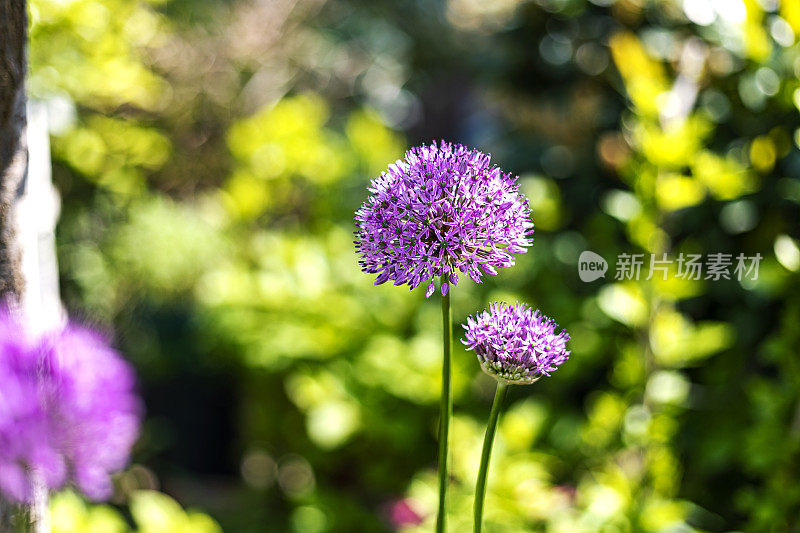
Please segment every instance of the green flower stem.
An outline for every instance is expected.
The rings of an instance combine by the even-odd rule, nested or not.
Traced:
[[[440,533],[446,532],[446,513],[447,487],[449,479],[449,436],[453,406],[452,397],[451,374],[452,316],[450,301],[450,291],[442,297],[443,349],[442,384],[440,407],[439,452],[439,504],[435,532]],[[442,276],[442,284],[447,283],[446,277]]]
[[[498,381],[485,436],[479,470],[476,487],[474,506],[474,533],[480,533],[482,529],[482,520],[486,486],[488,472],[491,454],[497,423],[504,399],[508,388],[507,384]]]
[[[15,504],[0,498],[0,532],[5,533],[51,533],[48,490],[44,483],[38,475],[32,473],[32,502],[24,504]]]

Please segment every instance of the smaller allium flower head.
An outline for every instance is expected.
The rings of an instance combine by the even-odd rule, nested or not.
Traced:
[[[544,375],[548,376],[567,360],[571,352],[566,349],[566,343],[570,338],[566,331],[557,332],[558,326],[554,321],[542,315],[539,310],[533,311],[524,304],[518,303],[512,306],[499,303],[490,304],[489,310],[467,318],[467,324],[463,326],[466,331],[465,337],[462,341],[470,350],[474,350],[484,371],[500,381],[512,384],[531,384]]]
[[[57,489],[70,481],[92,499],[105,499],[111,495],[110,474],[124,467],[137,436],[140,421],[141,401],[134,392],[135,378],[131,367],[97,333],[71,324],[59,331],[37,336],[30,335],[23,324],[9,311],[0,312],[0,493],[11,500],[22,502],[30,500],[34,475],[50,489]]]
[[[444,276],[441,292],[446,295],[450,284],[457,285],[459,271],[479,283],[483,273],[496,274],[496,268],[513,266],[515,253],[524,253],[532,243],[533,226],[527,201],[518,191],[517,179],[491,163],[489,155],[444,141],[408,150],[403,161],[398,161],[379,177],[372,181],[369,190],[371,194],[356,213],[355,246],[361,257],[359,262],[364,272],[378,274],[375,285],[391,280],[397,285],[407,284],[412,289],[425,281]],[[426,291],[427,298],[433,294],[435,287],[432,281]]]

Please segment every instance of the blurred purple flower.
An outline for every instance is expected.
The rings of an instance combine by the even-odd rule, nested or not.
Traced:
[[[6,310],[0,314],[0,492],[14,501],[30,501],[33,474],[38,476],[49,489],[57,489],[70,480],[91,499],[105,499],[112,493],[110,474],[125,466],[138,433],[141,403],[134,391],[135,377],[129,365],[97,333],[71,324],[60,331],[34,338],[27,333],[23,324]]]
[[[120,470],[127,464],[131,449],[137,438],[140,419],[141,401],[134,391],[135,376],[131,367],[103,338],[94,332],[71,324],[61,332],[46,339],[54,371],[53,390],[55,406],[52,410],[61,448],[70,465],[74,483],[88,496],[95,499],[106,499],[111,493],[110,473]]]
[[[363,271],[378,274],[375,285],[391,280],[395,285],[408,284],[412,290],[424,281],[441,276],[446,276],[440,290],[444,296],[450,286],[458,283],[458,270],[480,283],[483,273],[496,274],[496,268],[513,266],[515,253],[524,253],[532,243],[530,236],[533,231],[527,200],[518,192],[517,179],[491,164],[490,155],[443,142],[414,148],[407,152],[404,160],[391,165],[387,171],[372,181],[369,190],[371,194],[356,213],[355,244]],[[425,295],[430,298],[436,288],[431,282]]]
[[[484,371],[490,375],[501,381],[514,384],[529,384],[557,369],[557,367],[567,360],[571,352],[566,349],[566,343],[570,338],[566,331],[556,332],[558,325],[552,320],[542,315],[539,310],[533,311],[524,304],[517,303],[513,306],[495,303],[490,305],[489,310],[467,318],[467,324],[463,326],[466,331],[465,337],[462,341],[470,350],[474,350]]]
[[[60,486],[65,481],[67,468],[62,456],[52,445],[54,440],[53,429],[49,419],[47,403],[42,396],[42,384],[49,379],[50,370],[40,359],[40,351],[21,325],[6,311],[0,310],[0,491],[8,498],[18,501],[29,500],[31,496],[31,483],[29,469],[33,467],[47,486]]]
[[[412,526],[417,526],[423,523],[424,519],[414,508],[414,500],[407,498],[395,501],[388,505],[387,510],[388,519],[394,529],[398,530]]]

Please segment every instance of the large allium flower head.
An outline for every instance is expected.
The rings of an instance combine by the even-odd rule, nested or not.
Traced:
[[[571,338],[564,330],[557,332],[558,326],[554,321],[542,315],[539,310],[533,311],[527,306],[519,303],[512,306],[499,303],[489,305],[489,309],[467,318],[467,324],[463,326],[466,331],[465,337],[462,341],[470,350],[474,350],[483,370],[497,380],[513,384],[531,384],[544,375],[548,376],[567,360],[571,352],[566,349],[566,343]]]
[[[135,376],[130,366],[108,343],[101,335],[76,325],[68,325],[65,329],[46,338],[44,342],[51,357],[53,395],[57,403],[51,411],[59,448],[70,468],[71,480],[84,494],[96,500],[107,499],[112,493],[110,474],[121,469],[127,464],[131,450],[137,438],[140,421],[141,401],[134,391]]]
[[[430,297],[436,288],[431,280],[444,275],[441,291],[443,295],[459,280],[458,270],[478,283],[484,273],[497,274],[496,269],[514,265],[514,253],[524,253],[532,243],[533,226],[527,201],[518,191],[517,179],[491,163],[489,155],[444,141],[408,150],[403,161],[398,161],[379,177],[372,181],[369,190],[371,194],[356,213],[355,243],[363,272],[377,274],[376,285],[392,280],[395,285],[407,284],[412,289],[431,279],[425,294]]]
[[[15,501],[28,501],[31,497],[32,486],[30,471],[34,470],[47,486],[60,486],[66,478],[66,463],[53,445],[54,440],[48,412],[48,400],[43,394],[43,377],[49,376],[50,370],[40,356],[40,349],[8,309],[0,307],[0,493]]]
[[[110,473],[125,466],[138,432],[141,404],[134,391],[134,375],[132,370],[100,335],[72,324],[59,331],[34,337],[27,332],[22,322],[5,309],[0,314],[0,493],[15,501],[30,501],[34,475],[49,488],[58,489],[70,480],[91,499],[104,499],[111,495]]]

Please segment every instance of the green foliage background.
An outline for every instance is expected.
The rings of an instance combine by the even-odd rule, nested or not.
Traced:
[[[492,153],[494,161],[520,176],[536,225],[535,245],[514,267],[480,285],[462,281],[453,294],[457,322],[494,300],[522,300],[543,309],[571,333],[572,359],[551,378],[512,392],[497,438],[487,501],[487,532],[798,531],[800,512],[799,216],[800,212],[800,5],[794,0],[395,0],[32,0],[29,93],[49,108],[55,179],[64,203],[57,235],[63,297],[71,313],[110,332],[138,370],[148,413],[132,466],[119,476],[115,509],[88,506],[67,492],[53,502],[58,530],[215,531],[212,517],[228,532],[321,532],[428,531],[433,521],[440,333],[438,300],[394,286],[375,286],[358,268],[352,242],[352,214],[366,195],[366,184],[410,145],[445,137]],[[493,384],[458,343],[456,353],[452,530],[469,528],[472,490]],[[619,253],[761,253],[758,281],[614,281],[613,258]],[[588,248],[612,261],[607,279],[583,284],[577,277],[577,256]],[[185,512],[154,488],[203,513]]]

